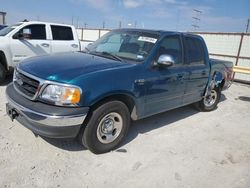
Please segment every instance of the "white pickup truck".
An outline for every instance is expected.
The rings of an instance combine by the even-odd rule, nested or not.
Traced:
[[[81,45],[79,40],[77,34],[75,27],[71,25],[60,24],[43,22],[33,21],[26,21],[22,22],[19,22],[13,25],[0,30],[0,83],[4,81],[7,73],[17,65],[21,61],[26,58],[34,56],[63,52],[80,51],[81,49]]]

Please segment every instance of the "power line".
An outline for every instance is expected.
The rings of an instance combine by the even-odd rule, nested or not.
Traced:
[[[246,34],[248,31],[250,19],[248,19],[247,21],[246,30]]]
[[[190,25],[192,26],[194,31],[196,31],[199,27],[200,29],[199,23],[201,20],[200,15],[201,17],[202,11],[197,9],[193,9],[194,15],[192,18],[193,19],[193,23]]]

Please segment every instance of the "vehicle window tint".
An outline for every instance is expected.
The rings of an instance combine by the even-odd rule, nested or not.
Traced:
[[[35,25],[30,25],[26,26],[19,31],[18,33],[23,33],[23,30],[26,29],[30,29],[31,33],[30,38],[30,40],[46,40],[46,30],[45,25],[41,24],[33,24]]]
[[[182,47],[181,42],[179,36],[170,36],[163,39],[161,43],[158,51],[158,55],[157,57],[158,59],[160,55],[164,54],[171,55],[173,58],[175,62],[175,64],[181,64],[182,62]]]
[[[204,48],[202,44],[202,41],[197,38],[191,37],[185,37],[185,42],[186,56],[186,60],[188,64],[205,64],[205,57]]]
[[[59,26],[51,26],[52,33],[53,39],[54,40],[73,40],[73,35],[71,27]]]

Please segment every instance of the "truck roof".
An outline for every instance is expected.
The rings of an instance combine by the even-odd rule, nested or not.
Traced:
[[[17,22],[22,24],[26,23],[37,24],[51,24],[56,25],[67,26],[72,27],[73,25],[58,23],[49,22],[39,21],[28,21],[24,20],[26,21]]]
[[[146,32],[154,34],[162,35],[167,34],[186,34],[190,36],[199,37],[200,37],[199,35],[188,32],[183,32],[171,31],[159,30],[147,29],[131,28],[124,28],[120,29],[114,29],[118,31],[121,30],[135,31],[142,32]]]

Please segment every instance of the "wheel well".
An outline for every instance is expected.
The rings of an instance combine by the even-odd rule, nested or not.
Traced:
[[[123,102],[128,108],[131,114],[133,110],[133,109],[135,105],[135,104],[134,100],[130,96],[123,94],[115,94],[117,95],[112,95],[104,98],[98,101],[93,105],[92,105],[90,109],[91,109],[91,111],[97,108],[107,102],[116,100],[119,101]]]
[[[213,76],[216,82],[220,82],[215,84],[221,88],[223,88],[223,87],[225,83],[225,79],[222,73],[220,72],[214,72]],[[218,80],[216,80],[216,78],[218,75]]]
[[[132,114],[135,104],[134,100],[130,96],[123,94],[115,94],[117,95],[112,95],[104,98],[98,101],[91,106],[87,116],[84,122],[86,124],[87,124],[92,115],[93,111],[100,106],[110,101],[114,101],[115,100],[123,102],[128,108],[130,113],[131,114]]]
[[[8,70],[7,63],[5,55],[1,50],[0,52],[0,62],[4,67],[7,71]]]

